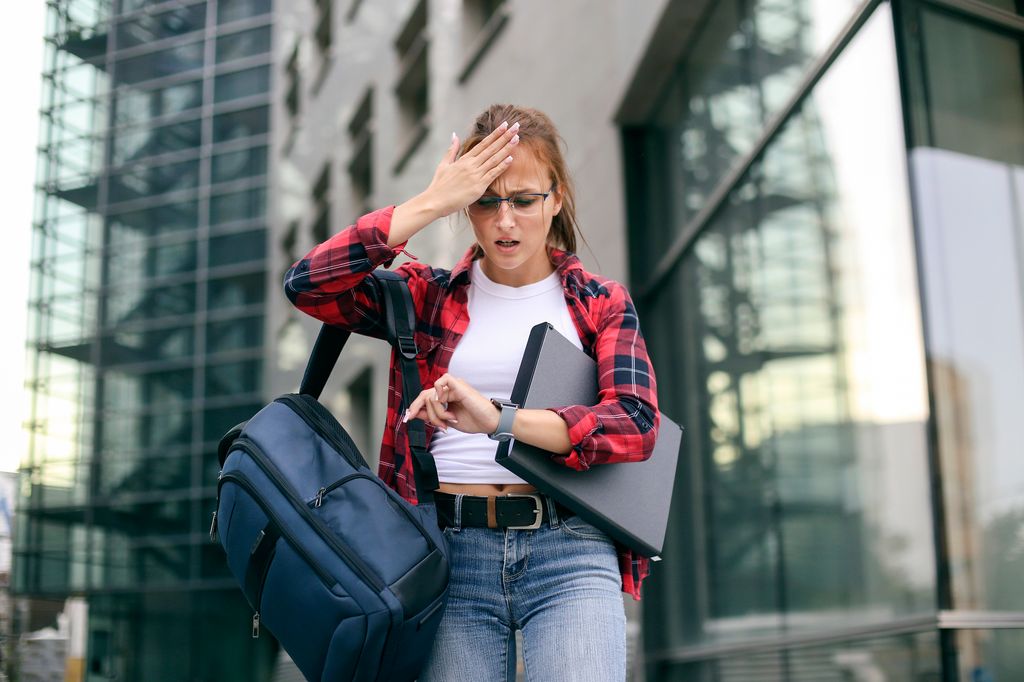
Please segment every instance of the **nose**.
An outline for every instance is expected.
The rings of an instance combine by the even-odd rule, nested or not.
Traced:
[[[508,201],[502,201],[498,206],[498,212],[496,218],[496,223],[498,227],[512,227],[515,221],[514,220],[513,211]]]

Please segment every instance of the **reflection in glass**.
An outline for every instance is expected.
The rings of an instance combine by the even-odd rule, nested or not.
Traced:
[[[926,445],[927,404],[891,18],[883,4],[729,196],[642,315],[659,376],[684,377],[684,381],[660,382],[662,409],[688,424],[688,466],[681,468],[665,560],[680,574],[658,585],[644,634],[654,648],[887,621],[934,608],[934,571]]]
[[[1024,194],[1024,66],[1021,61],[1024,39],[922,8],[908,12],[909,61],[914,146],[911,157],[928,326],[930,366],[942,478],[953,605],[955,609],[1024,611],[1022,539],[1024,535],[1024,420],[1020,419],[1024,395]]]
[[[727,0],[714,3],[705,27],[699,32],[661,100],[645,133],[644,157],[655,159],[661,170],[650,177],[654,229],[638,247],[643,251],[633,269],[641,271],[654,265],[686,223],[696,214],[738,158],[749,152],[765,127],[793,93],[813,61],[818,58],[861,2],[852,0]],[[671,193],[672,198],[659,203],[658,194]]]
[[[937,635],[929,633],[880,639],[869,639],[843,643],[839,645],[812,647],[739,656],[726,657],[706,662],[666,666],[655,675],[655,679],[674,682],[750,682],[807,682],[867,680],[913,682],[933,682],[940,679],[941,668]]]

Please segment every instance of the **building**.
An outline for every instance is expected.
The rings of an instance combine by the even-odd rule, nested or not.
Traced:
[[[537,0],[329,0],[275,4],[272,13],[227,22],[222,13],[270,4],[209,0],[203,26],[202,104],[179,118],[199,121],[197,151],[170,160],[197,159],[196,204],[178,220],[181,241],[196,244],[196,264],[177,280],[197,287],[174,316],[148,326],[107,312],[134,309],[118,302],[116,276],[133,295],[148,290],[165,239],[117,222],[109,195],[120,179],[148,177],[156,162],[122,173],[136,158],[109,156],[131,129],[102,123],[84,145],[69,103],[47,101],[41,188],[33,323],[37,404],[22,538],[13,580],[26,592],[90,594],[88,662],[120,660],[116,665],[175,665],[193,675],[208,674],[228,657],[251,666],[246,679],[270,677],[274,646],[245,641],[247,609],[199,532],[212,495],[211,437],[268,397],[295,388],[316,328],[280,296],[280,276],[299,256],[370,208],[400,202],[424,189],[450,140],[491,102],[512,101],[545,110],[562,130],[577,186],[586,265],[630,284],[659,378],[661,408],[686,427],[667,546],[638,604],[627,603],[634,680],[1011,680],[1023,666],[1024,475],[1019,415],[1024,383],[1024,75],[1021,62],[1024,8],[1018,0],[673,0],[544,3]],[[60,11],[80,4],[60,1],[54,9],[51,90],[81,89],[85,70],[102,122],[123,94],[142,86],[116,80],[122,55],[109,29],[125,20],[110,14],[60,25]],[[382,428],[388,349],[360,338],[348,348],[323,397],[372,459]],[[271,27],[273,37],[245,67],[271,66],[246,99],[218,100],[220,41],[244,28]],[[197,618],[238,640],[212,661],[199,630],[170,663],[120,628],[131,619],[175,624]],[[229,188],[254,192],[233,205],[239,231],[266,229],[265,247],[249,265],[214,264],[215,198]],[[147,381],[149,365],[115,359],[144,330],[164,329],[142,348],[173,347],[178,326],[195,341],[176,368],[188,378]],[[408,246],[421,260],[449,267],[471,242],[470,226],[454,218],[426,228]],[[140,442],[152,443],[145,466],[186,467],[188,485],[166,488],[136,475]],[[261,342],[249,355],[212,355],[213,322],[229,320],[223,333]],[[251,110],[261,136],[217,137],[217,115]],[[111,469],[162,494],[157,505],[104,482]],[[241,278],[222,309],[210,302],[220,276]],[[79,430],[58,430],[53,414],[78,414]],[[103,439],[122,419],[138,425],[117,441]],[[217,158],[239,151],[229,176],[217,176]],[[166,558],[188,546],[189,571]],[[157,16],[164,5],[150,4],[127,17]],[[266,146],[265,164],[240,152]],[[170,129],[162,119],[142,124],[147,132]],[[191,43],[179,37],[165,43],[169,53]],[[244,358],[259,369],[225,370]],[[156,446],[158,432],[176,446]]]
[[[218,2],[146,2],[139,0],[53,0],[48,8],[29,326],[29,379],[33,393],[29,450],[23,464],[13,578],[14,592],[61,606],[70,594],[86,598],[85,665],[69,665],[66,679],[255,679],[273,663],[276,645],[268,639],[251,642],[248,607],[230,577],[220,550],[208,537],[218,467],[214,445],[226,429],[250,415],[262,401],[266,188],[272,32],[271,0],[222,0]],[[52,613],[39,606],[21,626],[26,633],[52,624]]]

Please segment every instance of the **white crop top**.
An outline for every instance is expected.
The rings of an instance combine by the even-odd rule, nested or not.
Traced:
[[[543,280],[520,287],[501,285],[487,278],[478,261],[473,261],[468,296],[468,327],[454,351],[448,372],[464,380],[488,398],[509,399],[531,329],[540,322],[548,322],[579,348],[583,347],[569,312],[558,273],[554,272]],[[526,483],[493,460],[499,443],[488,438],[486,434],[465,434],[451,426],[446,433],[435,429],[429,449],[435,460],[439,481],[455,483]]]

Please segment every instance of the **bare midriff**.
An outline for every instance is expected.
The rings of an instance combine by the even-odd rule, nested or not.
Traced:
[[[476,496],[500,496],[507,495],[511,493],[521,493],[536,492],[536,488],[530,484],[525,483],[519,484],[514,483],[510,484],[465,484],[441,482],[439,489],[440,491],[452,494],[464,494]]]

